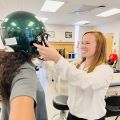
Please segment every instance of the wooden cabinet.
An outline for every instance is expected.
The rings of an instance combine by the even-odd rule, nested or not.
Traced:
[[[57,50],[59,50],[63,49],[65,52],[65,58],[68,58],[68,53],[70,53],[70,52],[74,53],[74,42],[51,42],[52,46],[53,44],[54,46]]]
[[[113,33],[109,33],[105,35],[106,39],[106,48],[107,46],[106,50],[107,54],[107,59],[112,52],[113,46]]]

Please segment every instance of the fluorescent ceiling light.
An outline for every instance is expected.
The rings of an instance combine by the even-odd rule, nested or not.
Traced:
[[[64,3],[65,2],[57,1],[53,1],[49,0],[51,1],[47,0],[46,0],[44,4],[41,9],[41,11],[48,12],[56,12]]]
[[[37,16],[35,16],[38,20],[43,22],[44,23],[49,19],[47,18],[40,18]]]
[[[114,9],[111,9],[107,11],[101,13],[95,16],[105,17],[109,16],[120,13],[120,9],[116,8],[112,8]]]
[[[82,20],[83,21],[80,21],[74,24],[79,25],[84,25],[90,23],[90,21],[86,21]]]

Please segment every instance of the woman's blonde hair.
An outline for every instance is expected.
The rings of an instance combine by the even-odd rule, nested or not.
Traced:
[[[104,35],[102,35],[104,34],[98,31],[89,31],[85,33],[84,32],[83,36],[87,34],[91,34],[95,36],[96,40],[96,49],[94,59],[92,62],[91,66],[89,67],[87,72],[89,73],[93,71],[94,70],[96,66],[101,64],[106,63],[106,39]],[[78,68],[79,68],[82,63],[86,60],[86,58],[82,58],[82,60],[83,61],[79,62],[80,63],[75,66]]]

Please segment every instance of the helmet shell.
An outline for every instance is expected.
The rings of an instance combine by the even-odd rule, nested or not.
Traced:
[[[1,25],[1,38],[4,44],[5,45],[9,46],[13,48],[15,52],[18,51],[23,51],[28,54],[33,55],[37,54],[37,52],[35,48],[31,43],[32,42],[37,38],[37,36],[41,35],[45,33],[45,27],[43,23],[37,19],[37,17],[33,14],[28,12],[22,11],[17,11],[15,12],[14,12],[8,15],[4,20]]]

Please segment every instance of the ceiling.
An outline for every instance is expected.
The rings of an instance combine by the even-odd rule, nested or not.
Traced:
[[[120,20],[120,14],[119,14],[104,18],[101,18],[94,15],[96,15],[106,10],[113,8],[120,8],[120,1],[118,0],[56,0],[59,1],[63,1],[66,3],[55,13],[41,12],[40,10],[45,0],[0,0],[0,20],[2,20],[9,14],[15,11],[27,11],[31,12],[35,14],[39,17],[47,17],[48,19],[46,22],[46,24],[51,24],[68,25],[73,25],[77,22],[81,20],[87,20],[92,22],[90,24],[86,24],[86,26],[95,26],[101,24],[112,22],[115,22]],[[85,6],[86,6],[94,8],[90,10],[87,10]],[[105,7],[98,7],[100,6],[107,6]]]

